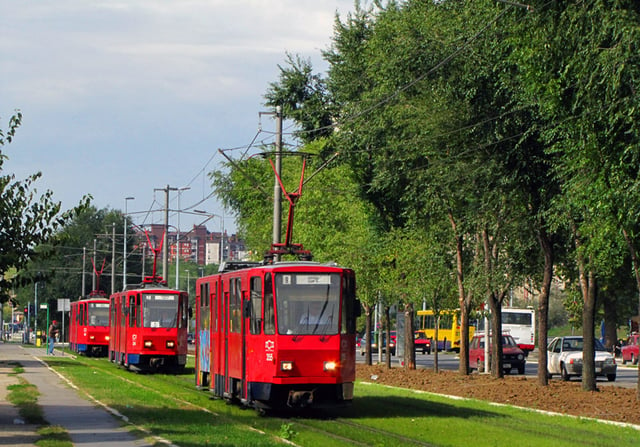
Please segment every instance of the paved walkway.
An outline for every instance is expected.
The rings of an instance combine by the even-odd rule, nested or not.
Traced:
[[[103,408],[91,402],[82,396],[38,358],[46,355],[45,348],[23,348],[18,344],[0,342],[0,446],[33,446],[38,437],[36,433],[37,426],[24,424],[20,418],[17,409],[6,400],[7,386],[18,383],[16,376],[10,376],[14,367],[11,363],[16,362],[23,366],[24,370],[20,377],[37,387],[40,394],[37,402],[43,410],[44,419],[50,424],[64,427],[71,437],[73,444],[85,447],[136,447],[151,446],[146,441],[138,439],[122,426],[121,422]]]

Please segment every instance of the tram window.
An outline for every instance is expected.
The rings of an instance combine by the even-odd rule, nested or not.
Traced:
[[[199,304],[200,308],[203,308],[208,307],[207,299],[209,296],[209,283],[204,282],[200,284],[200,299]]]
[[[339,274],[313,273],[304,273],[284,273],[275,275],[275,289],[278,318],[278,333],[283,334],[299,335],[304,334],[330,335],[339,333],[341,281]]]
[[[175,294],[159,294],[146,294],[142,295],[144,312],[143,323],[144,327],[157,328],[175,328],[177,324],[178,304],[178,296]]]
[[[267,273],[265,276],[264,287],[264,333],[267,335],[271,335],[275,334],[275,315],[274,311],[273,294],[273,287],[271,274]]]
[[[136,296],[132,295],[128,297],[129,299],[129,316],[128,314],[129,320],[129,327],[135,327],[137,322],[136,320],[135,303],[135,297]]]
[[[236,333],[240,333],[241,313],[241,293],[240,278],[232,278],[230,281],[229,308],[229,332]]]
[[[209,284],[210,283],[204,282],[200,284],[200,307],[208,307],[207,299],[209,295],[208,290],[209,292]]]
[[[180,303],[178,317],[178,328],[184,328],[188,327],[188,294],[181,294],[180,299]]]
[[[359,304],[355,295],[355,282],[353,276],[346,274],[343,279],[342,302],[342,324],[341,329],[342,333],[351,334],[355,333],[356,329],[355,325],[358,314],[358,308]]]
[[[87,303],[87,317],[88,315],[87,324],[90,326],[108,326],[109,324],[108,320],[109,316],[109,303]]]
[[[210,307],[211,315],[211,326],[214,333],[218,333],[218,316],[219,302],[217,296],[218,282],[216,281],[213,288],[211,292],[209,303],[211,303]]]
[[[142,319],[141,304],[141,300],[140,293],[137,293],[135,297],[136,303],[136,326],[138,327],[142,327]]]
[[[126,313],[126,296],[123,296],[121,301],[120,304],[121,320],[120,318],[121,327],[125,327],[126,323],[126,317],[125,319]]]
[[[260,277],[252,277],[250,285],[251,313],[250,324],[250,334],[260,334],[261,330],[262,316],[262,281]]]

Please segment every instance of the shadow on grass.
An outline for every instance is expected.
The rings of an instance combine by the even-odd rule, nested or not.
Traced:
[[[366,418],[413,417],[435,416],[443,418],[468,418],[479,417],[483,418],[494,417],[503,417],[499,413],[473,408],[453,403],[449,404],[426,399],[421,399],[403,396],[389,396],[379,397],[367,396],[359,397],[355,396],[352,406],[332,412],[337,417],[353,419]]]

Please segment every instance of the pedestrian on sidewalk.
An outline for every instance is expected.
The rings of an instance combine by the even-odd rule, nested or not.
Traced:
[[[48,354],[51,355],[55,355],[54,352],[54,346],[57,334],[59,332],[56,319],[55,321],[54,319],[48,329]]]

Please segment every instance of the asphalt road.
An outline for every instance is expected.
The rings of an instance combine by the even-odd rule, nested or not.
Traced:
[[[598,385],[613,385],[622,387],[633,388],[637,387],[638,379],[638,371],[636,367],[630,367],[622,364],[621,359],[616,359],[618,364],[617,375],[615,382],[608,382],[605,377],[597,377]],[[438,361],[439,369],[444,370],[453,370],[457,371],[459,367],[459,358],[457,354],[441,352],[438,355]],[[525,371],[525,376],[535,378],[538,370],[536,350],[528,355]],[[426,354],[416,353],[416,363],[418,368],[433,368],[434,358],[433,354]],[[392,356],[392,363],[396,365],[402,360],[396,356]],[[364,357],[357,351],[357,362],[364,362]],[[378,354],[374,353],[372,357],[373,362],[377,362]],[[552,380],[560,380],[560,376],[553,376]],[[579,381],[581,378],[573,378],[572,381]]]

